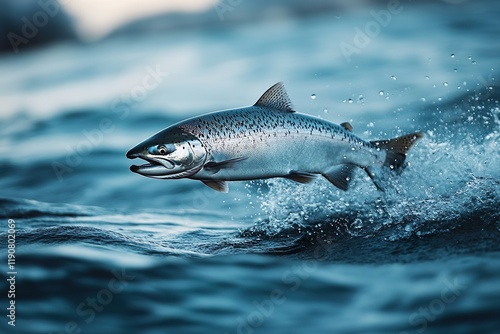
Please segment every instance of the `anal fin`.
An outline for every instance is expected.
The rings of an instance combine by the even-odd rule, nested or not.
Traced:
[[[312,182],[317,176],[314,174],[309,173],[305,172],[293,171],[293,170],[285,177],[296,182],[302,183],[304,184]]]
[[[228,191],[228,186],[226,181],[216,180],[201,180],[204,184],[215,190],[220,192],[227,193]]]
[[[346,164],[334,167],[321,174],[335,186],[340,189],[345,191],[348,189],[349,183],[352,179],[353,172],[356,167],[355,165]]]

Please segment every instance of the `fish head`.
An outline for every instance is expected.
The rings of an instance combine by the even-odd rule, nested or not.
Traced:
[[[127,152],[126,156],[130,159],[140,158],[148,162],[142,165],[132,165],[130,168],[131,171],[147,177],[162,179],[173,179],[190,177],[199,171],[205,162],[207,154],[205,147],[197,137],[179,128],[166,128],[135,146]]]

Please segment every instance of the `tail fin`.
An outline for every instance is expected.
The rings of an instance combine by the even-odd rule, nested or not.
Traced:
[[[371,141],[371,144],[375,145],[375,146],[385,150],[387,154],[385,159],[384,166],[388,167],[400,173],[403,169],[407,151],[413,146],[413,145],[417,140],[423,137],[423,132],[416,132],[395,138],[386,140],[375,141]]]

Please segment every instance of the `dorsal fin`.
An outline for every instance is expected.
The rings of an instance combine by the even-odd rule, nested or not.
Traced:
[[[292,104],[290,99],[288,95],[282,82],[278,82],[267,90],[259,99],[254,105],[257,106],[274,109],[282,111],[290,112],[294,112]]]

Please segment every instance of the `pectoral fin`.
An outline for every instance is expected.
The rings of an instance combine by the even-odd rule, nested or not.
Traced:
[[[205,164],[204,167],[205,170],[214,174],[225,168],[233,168],[236,163],[241,161],[247,159],[246,157],[240,157],[238,158],[237,158],[226,160],[219,162],[212,161]]]
[[[220,192],[227,193],[228,191],[228,186],[226,181],[208,180],[201,180],[204,184],[215,190]]]
[[[353,172],[356,167],[355,165],[350,165],[346,164],[344,165],[336,166],[321,174],[325,177],[325,178],[338,188],[345,191],[348,189],[349,183],[352,179]]]
[[[304,184],[312,182],[316,177],[316,175],[311,173],[295,171],[292,171],[285,177],[292,180],[296,182],[302,183]]]

